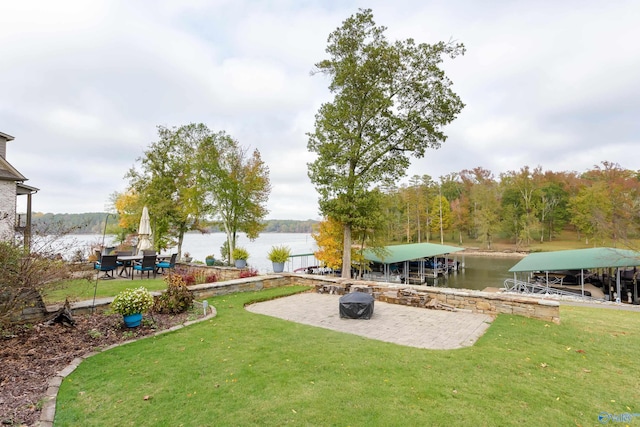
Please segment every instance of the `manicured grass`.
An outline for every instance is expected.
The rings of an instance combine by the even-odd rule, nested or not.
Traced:
[[[96,285],[96,280],[75,279],[59,283],[48,290],[43,296],[46,303],[49,304],[59,302],[64,302],[65,298],[69,298],[70,302],[89,300],[93,298]],[[133,288],[143,286],[152,291],[157,290],[164,290],[167,286],[162,277],[162,275],[155,279],[145,279],[136,278],[133,280],[120,279],[122,280],[97,280],[96,298],[109,297],[114,297],[121,291],[127,288]]]
[[[246,303],[290,293],[304,288],[292,287],[213,298],[208,301],[218,309],[217,318],[171,333],[119,347],[87,359],[63,382],[58,396],[56,426],[255,425],[329,425],[352,426],[464,425],[485,426],[529,425],[598,425],[598,413],[640,413],[640,362],[640,317],[638,313],[595,308],[561,307],[561,326],[517,316],[499,315],[485,335],[471,348],[447,351],[409,348],[251,313],[242,308]]]

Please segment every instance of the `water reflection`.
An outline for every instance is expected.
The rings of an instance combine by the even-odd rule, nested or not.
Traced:
[[[514,257],[504,257],[474,256],[466,255],[464,258],[465,268],[446,277],[441,277],[437,279],[428,279],[428,284],[441,287],[459,288],[477,290],[482,290],[488,287],[502,288],[505,280],[513,277],[513,273],[507,271],[516,264],[521,259]]]

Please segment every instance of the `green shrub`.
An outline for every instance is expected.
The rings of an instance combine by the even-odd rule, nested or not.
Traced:
[[[273,246],[270,250],[267,256],[270,261],[277,263],[283,263],[287,261],[290,257],[291,251],[289,247],[284,245],[279,246]]]
[[[164,279],[167,284],[167,289],[162,295],[155,297],[153,310],[158,313],[169,314],[176,314],[184,312],[190,309],[193,303],[193,295],[187,286],[187,282],[179,274],[170,274]]]
[[[233,259],[236,260],[246,260],[249,258],[249,254],[247,250],[241,247],[236,247],[233,251]]]

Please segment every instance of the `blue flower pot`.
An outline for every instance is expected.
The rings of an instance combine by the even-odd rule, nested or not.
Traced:
[[[141,323],[142,317],[142,313],[135,313],[137,314],[125,315],[123,317],[125,325],[126,326],[131,328],[134,327],[138,327]]]
[[[235,267],[238,268],[245,268],[247,263],[246,260],[242,260],[239,259],[235,260]]]

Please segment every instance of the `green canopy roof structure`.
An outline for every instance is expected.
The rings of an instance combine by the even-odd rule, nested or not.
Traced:
[[[537,253],[531,254],[524,258],[508,271],[513,272],[550,271],[567,270],[574,270],[598,268],[631,267],[636,266],[640,266],[640,252],[613,248],[592,248],[588,249],[571,250]]]
[[[384,247],[386,252],[382,257],[378,256],[372,249],[365,249],[363,257],[367,260],[384,264],[390,264],[419,259],[434,257],[464,250],[465,248],[428,243],[416,243],[412,244],[394,245]]]

